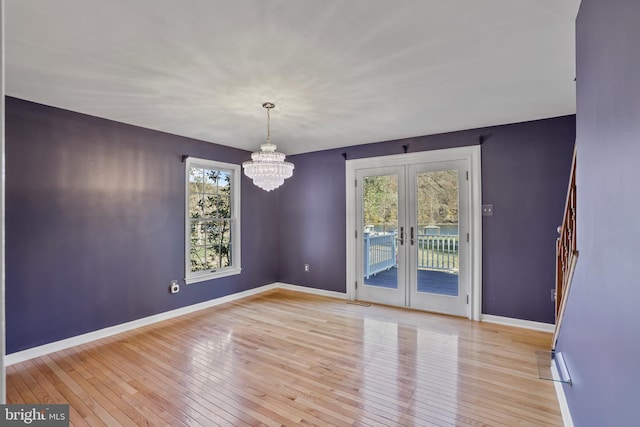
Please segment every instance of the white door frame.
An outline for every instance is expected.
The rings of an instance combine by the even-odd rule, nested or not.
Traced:
[[[347,299],[354,301],[355,297],[355,283],[359,280],[357,268],[356,223],[356,204],[355,177],[357,169],[424,163],[455,160],[464,160],[468,163],[470,184],[469,193],[469,209],[470,221],[469,225],[470,243],[470,302],[469,319],[480,321],[482,310],[482,223],[481,164],[481,151],[479,145],[377,157],[349,160],[345,162],[346,185],[345,189],[346,199],[346,247],[347,251],[346,264]]]

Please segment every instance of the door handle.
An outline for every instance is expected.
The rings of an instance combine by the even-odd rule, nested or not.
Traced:
[[[400,245],[403,245],[404,243],[404,227],[400,227],[400,234],[399,241]]]
[[[415,227],[411,226],[410,231],[410,244],[413,245],[414,245],[415,241],[414,236],[414,228]]]

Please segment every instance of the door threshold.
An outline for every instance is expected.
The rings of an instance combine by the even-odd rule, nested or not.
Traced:
[[[368,307],[372,305],[370,303],[353,300],[354,301],[348,300],[345,302],[348,304],[363,306],[366,307]]]

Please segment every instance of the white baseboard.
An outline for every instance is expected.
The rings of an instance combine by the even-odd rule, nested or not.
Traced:
[[[165,320],[247,297],[271,290],[278,289],[283,289],[342,299],[348,298],[346,292],[338,292],[279,282],[274,283],[192,305],[154,315],[84,334],[6,355],[4,359],[5,366],[8,366],[58,351],[131,330]],[[483,314],[481,321],[553,333],[554,325],[544,323]]]
[[[480,321],[491,323],[517,327],[540,331],[553,333],[555,329],[555,325],[546,323],[496,316],[483,314]],[[557,397],[563,420],[564,427],[572,427],[574,426],[564,391],[563,385],[564,384],[558,381],[560,377],[554,361],[551,366],[551,370],[554,380],[554,385]]]
[[[188,306],[143,318],[95,331],[13,353],[5,356],[4,361],[5,367],[31,359],[110,336],[197,311],[240,299],[278,288],[344,299],[346,298],[346,293],[325,290],[296,285],[275,282],[267,285]]]
[[[551,365],[551,370],[552,376],[554,380],[554,385],[558,401],[562,416],[564,426],[567,427],[574,427],[574,426],[565,393],[563,383],[559,382],[560,376],[558,371],[555,360]]]
[[[481,321],[491,323],[517,327],[533,330],[553,333],[556,325],[546,323],[526,320],[511,318],[486,314],[482,314]]]
[[[276,284],[269,284],[260,287],[180,308],[117,325],[98,330],[47,344],[6,355],[4,359],[5,366],[9,366],[21,362],[75,346],[131,330],[165,320],[222,304],[278,288]]]
[[[274,283],[277,288],[290,290],[302,292],[317,295],[343,299],[347,298],[346,292],[331,291],[315,288],[278,282]]]

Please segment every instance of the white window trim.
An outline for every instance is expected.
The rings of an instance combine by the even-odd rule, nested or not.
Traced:
[[[184,221],[185,231],[184,237],[185,251],[185,283],[190,284],[228,276],[241,274],[241,249],[240,245],[241,239],[240,233],[241,229],[240,221],[241,215],[240,209],[241,191],[241,178],[240,165],[227,163],[204,159],[188,157],[185,162],[185,169],[184,173],[185,187]],[[223,268],[213,272],[198,272],[192,273],[190,270],[191,263],[190,258],[190,236],[191,232],[189,212],[189,169],[193,166],[211,169],[225,170],[231,173],[231,197],[232,215],[231,220],[232,226],[231,231],[232,239],[231,252],[232,266]]]

